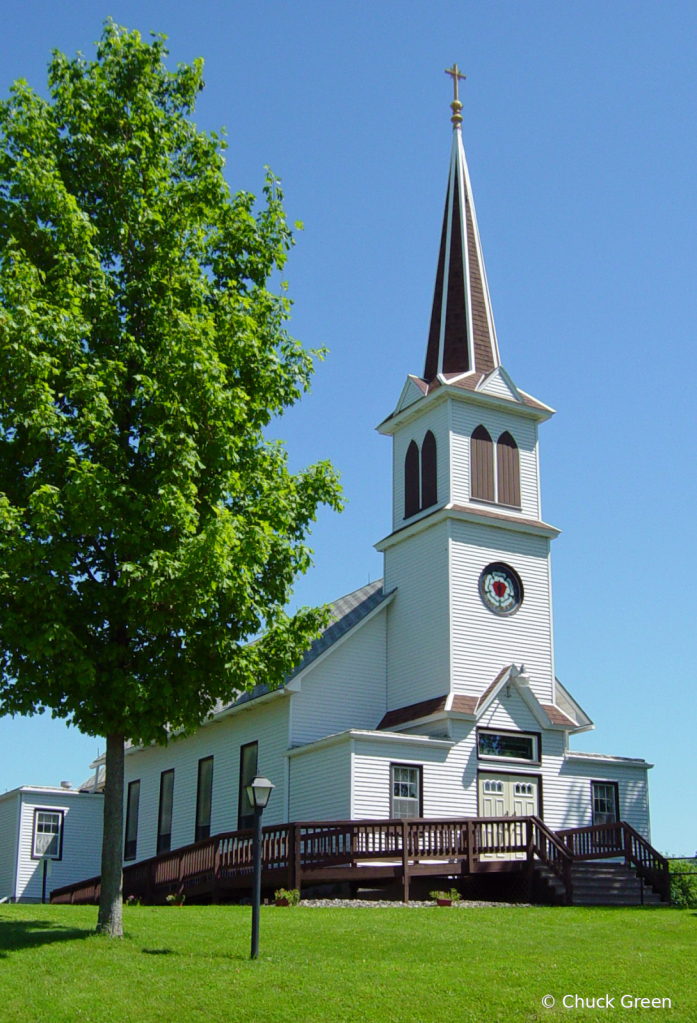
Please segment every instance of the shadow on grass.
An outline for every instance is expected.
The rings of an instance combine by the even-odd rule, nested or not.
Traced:
[[[151,955],[155,956],[170,955],[179,955],[180,953],[176,952],[172,949],[168,948],[163,948],[159,949],[153,948],[142,948],[141,950],[143,954]]]
[[[94,930],[63,926],[44,919],[26,920],[0,919],[0,958],[8,958],[9,953],[33,948],[52,943],[85,939],[93,934]]]

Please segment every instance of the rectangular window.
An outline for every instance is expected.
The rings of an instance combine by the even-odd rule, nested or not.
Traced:
[[[483,731],[478,731],[478,752],[480,757],[509,759],[539,762],[538,736],[519,733],[503,733]]]
[[[614,823],[619,820],[619,788],[616,782],[595,782],[591,783],[592,792],[593,824],[605,824]]]
[[[162,772],[161,778],[158,822],[157,845],[157,855],[170,851],[171,843],[173,800],[174,769]]]
[[[393,764],[391,768],[391,817],[404,819],[409,818],[416,818],[421,816],[421,767]]]
[[[199,842],[210,837],[210,832],[212,797],[213,769],[214,757],[210,756],[199,761],[198,766],[197,800],[196,809],[195,842]]]
[[[240,755],[238,821],[238,830],[252,828],[254,823],[254,810],[246,792],[246,788],[257,774],[258,754],[258,741],[241,746]]]
[[[62,859],[63,811],[46,810],[36,808],[34,812],[34,819],[32,853],[32,859],[45,859],[58,860]]]
[[[139,807],[140,781],[136,780],[129,783],[127,795],[126,821],[124,851],[124,860],[134,860],[136,856]]]

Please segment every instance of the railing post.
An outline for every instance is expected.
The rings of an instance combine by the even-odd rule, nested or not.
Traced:
[[[408,837],[408,822],[406,819],[402,821],[402,844],[403,888],[403,901],[405,904],[409,902],[409,860]]]
[[[178,873],[178,882],[177,891],[180,896],[183,892],[183,885],[184,863],[184,855],[180,852],[179,856]]]
[[[216,904],[218,900],[218,884],[220,868],[220,841],[216,840],[215,845],[213,867],[213,874],[211,899],[213,904]]]
[[[293,864],[292,887],[301,892],[302,876],[301,832],[301,826],[297,823],[292,825],[293,858],[292,859]]]
[[[633,857],[632,854],[632,837],[630,831],[626,828],[623,827],[624,839],[624,849],[625,863],[627,867],[631,866]]]
[[[467,864],[468,874],[474,873],[476,823],[471,819],[467,819]]]

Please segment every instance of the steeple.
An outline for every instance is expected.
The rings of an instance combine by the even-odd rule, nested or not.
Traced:
[[[428,383],[440,375],[457,375],[473,371],[488,373],[500,365],[495,329],[469,176],[462,139],[462,106],[458,94],[458,81],[464,78],[456,64],[445,72],[453,77],[455,95],[452,104],[453,139],[446,200],[424,374]]]

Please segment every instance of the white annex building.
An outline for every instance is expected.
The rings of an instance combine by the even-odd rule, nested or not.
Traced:
[[[393,441],[392,531],[375,546],[384,555],[384,578],[335,601],[333,621],[283,686],[271,692],[264,685],[220,710],[196,735],[161,747],[127,749],[125,860],[141,860],[215,834],[252,826],[245,787],[258,771],[276,783],[263,823],[373,818],[538,815],[554,830],[624,819],[649,840],[648,768],[644,760],[576,752],[569,747],[574,734],[593,728],[590,717],[555,676],[550,561],[551,542],[560,532],[541,517],[538,430],[554,411],[516,386],[501,362],[456,101],[448,187],[425,364],[421,373],[408,376],[394,409],[377,429]]]
[[[559,530],[542,519],[538,432],[554,411],[518,387],[501,363],[461,129],[460,104],[453,105],[453,142],[429,334],[423,371],[407,377],[394,409],[377,428],[393,445],[391,532],[375,545],[384,556],[384,577],[333,602],[333,620],[283,685],[272,691],[264,685],[217,711],[195,735],[150,747],[126,749],[124,864],[139,862],[215,836],[252,827],[253,813],[245,788],[258,772],[275,783],[263,824],[417,818],[536,817],[551,831],[624,821],[645,841],[651,841],[646,761],[571,750],[573,735],[594,728],[590,717],[555,676],[550,547]],[[101,820],[101,797],[62,794],[71,808],[60,816],[62,849],[68,850],[77,809],[89,806]],[[22,794],[22,835],[37,827],[33,796]],[[98,874],[98,841],[95,837],[95,867],[77,866],[75,881]],[[0,812],[20,820],[17,801],[0,799]],[[38,801],[46,809],[57,801],[45,794]],[[38,874],[31,893],[40,895]]]

